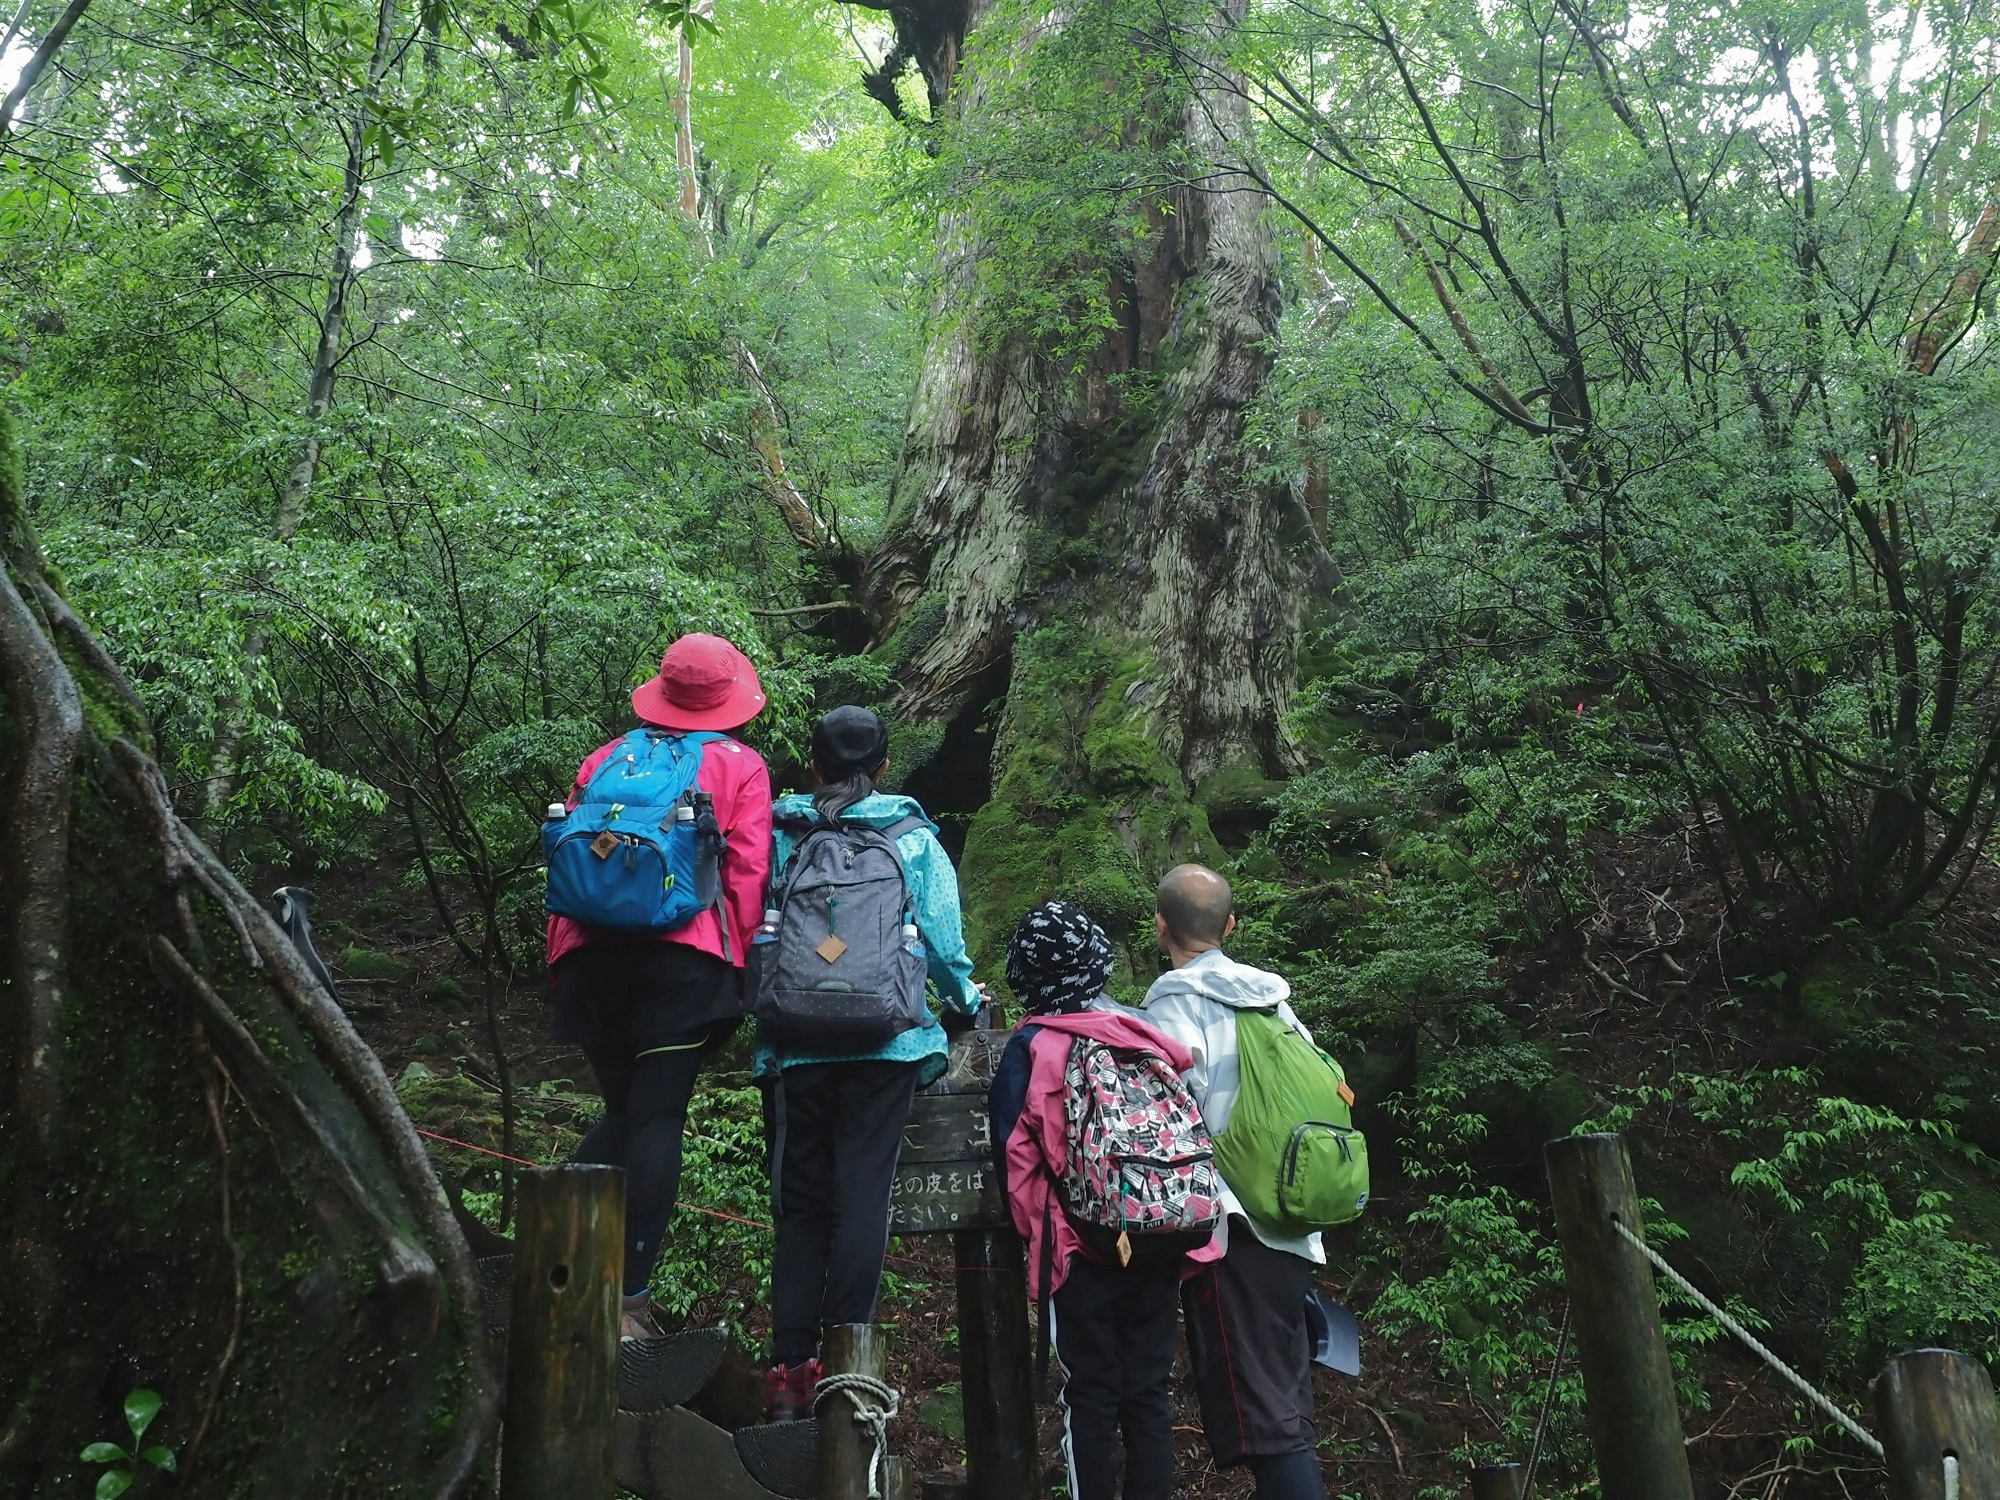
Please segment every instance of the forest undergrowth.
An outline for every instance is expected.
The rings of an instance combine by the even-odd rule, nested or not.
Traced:
[[[1457,1495],[1468,1463],[1526,1458],[1548,1390],[1565,1298],[1539,1157],[1543,1141],[1580,1127],[1624,1130],[1651,1210],[1648,1231],[1679,1268],[1865,1419],[1868,1381],[1889,1352],[1938,1343],[2000,1358],[1999,1118],[1979,1080],[2000,1019],[1986,1004],[2000,957],[2000,870],[1980,877],[1952,915],[1886,942],[1847,928],[1820,932],[1780,909],[1745,927],[1732,921],[1687,817],[1664,805],[1579,829],[1558,881],[1535,879],[1486,813],[1441,812],[1440,774],[1411,764],[1441,751],[1360,754],[1381,728],[1349,739],[1341,768],[1278,793],[1266,828],[1235,849],[1245,926],[1233,950],[1290,976],[1300,1011],[1349,1066],[1376,1161],[1376,1193],[1364,1224],[1334,1237],[1322,1288],[1359,1313],[1365,1332],[1360,1380],[1319,1372],[1322,1454],[1338,1495]],[[502,1140],[497,1067],[467,971],[435,933],[414,882],[388,868],[321,876],[324,945],[350,980],[349,1003],[420,1127],[496,1151]],[[753,1351],[764,1337],[769,1245],[766,1222],[760,1109],[739,1044],[709,1074],[691,1121],[684,1203],[655,1291],[676,1324],[731,1323]],[[1667,1293],[1669,1333],[1702,1494],[1872,1494],[1872,1464],[1692,1306]],[[930,1472],[962,1462],[948,1243],[919,1237],[898,1242],[884,1293],[898,1379],[911,1394],[897,1439]],[[500,1025],[519,1113],[514,1150],[537,1160],[560,1158],[597,1108],[582,1057],[547,1041],[540,991],[531,979],[507,998]],[[1590,1471],[1574,1357],[1562,1364],[1542,1448],[1549,1493],[1587,1492]],[[431,1141],[441,1175],[489,1222],[498,1222],[500,1174],[494,1159]],[[1248,1492],[1206,1461],[1190,1386],[1176,1379],[1182,1482],[1190,1495]]]

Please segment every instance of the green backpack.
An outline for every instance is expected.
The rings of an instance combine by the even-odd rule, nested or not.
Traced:
[[[1351,1125],[1350,1093],[1340,1066],[1270,1011],[1238,1011],[1237,1034],[1241,1085],[1226,1131],[1214,1137],[1214,1163],[1251,1217],[1282,1233],[1303,1234],[1353,1221],[1364,1211],[1370,1191],[1366,1139]]]

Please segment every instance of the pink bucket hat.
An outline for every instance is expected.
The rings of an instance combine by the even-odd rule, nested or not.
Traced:
[[[664,728],[683,731],[719,731],[737,728],[755,718],[767,702],[755,669],[747,657],[728,640],[711,634],[695,633],[682,636],[665,651],[659,673],[633,691],[631,702],[640,720]]]

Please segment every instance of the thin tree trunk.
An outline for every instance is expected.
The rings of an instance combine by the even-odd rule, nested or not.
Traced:
[[[732,337],[734,361],[751,389],[750,441],[766,493],[797,543],[811,553],[830,547],[836,540],[787,472],[781,443],[782,424],[773,392],[751,348],[740,336]],[[670,101],[675,121],[676,164],[680,175],[679,212],[692,223],[701,227],[699,178],[692,121],[693,49],[684,28],[678,38],[678,78]],[[711,0],[698,0],[693,13],[706,17],[712,9]],[[702,226],[703,245],[712,260],[715,248]]]
[[[278,544],[290,543],[302,523],[313,491],[322,450],[320,428],[334,405],[336,374],[344,353],[349,300],[358,276],[356,264],[366,212],[368,138],[379,101],[382,82],[396,54],[396,0],[379,0],[376,32],[359,100],[347,136],[341,195],[333,221],[333,245],[314,357],[308,373],[305,434],[291,467],[273,519],[270,535]],[[205,823],[213,830],[234,797],[240,777],[240,750],[250,705],[239,701],[231,707],[218,738],[203,801]],[[242,654],[250,676],[269,650],[268,632],[259,624],[247,631]]]
[[[678,87],[674,94],[672,107],[676,122],[676,158],[682,181],[678,205],[683,216],[691,220],[698,220],[700,205],[699,185],[692,122],[693,47],[684,27],[678,35]],[[711,8],[708,0],[695,6],[695,13],[706,16]]]
[[[22,103],[40,80],[57,51],[64,45],[71,31],[88,9],[92,0],[71,0],[24,65],[14,85],[0,102],[0,139],[10,133],[14,119]],[[7,32],[9,44],[26,10],[25,3]]]

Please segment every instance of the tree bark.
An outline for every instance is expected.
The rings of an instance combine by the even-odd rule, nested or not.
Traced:
[[[1153,232],[1123,264],[1107,264],[1120,321],[1075,376],[1021,335],[993,344],[979,332],[976,301],[985,246],[977,207],[952,207],[940,223],[941,282],[884,540],[868,562],[863,592],[896,656],[900,714],[919,724],[968,723],[1006,681],[993,755],[994,804],[975,821],[967,852],[975,931],[990,944],[1035,891],[1095,889],[1099,919],[1134,927],[1150,910],[1152,881],[1174,857],[1219,857],[1196,789],[1283,774],[1297,759],[1281,720],[1293,686],[1309,523],[1290,488],[1255,474],[1244,421],[1271,368],[1279,311],[1277,260],[1263,191],[1241,170],[1251,135],[1246,103],[1224,72],[1210,71],[1164,128],[1184,145],[1196,178],[1150,205]],[[1021,653],[1051,626],[1075,631],[1098,665],[1070,683],[1069,704],[1091,704],[1086,720],[1049,723],[1051,685]],[[1099,855],[1081,861],[1053,853],[1076,838],[1052,838],[1038,857],[1008,831],[1050,819],[1051,798],[1082,796]],[[897,11],[900,50],[921,62],[937,98],[936,68],[955,66],[963,38],[922,34]],[[949,86],[955,129],[980,131],[992,106],[982,78],[961,70]],[[1153,397],[1143,408],[1124,395],[1128,376],[1152,376]],[[1045,763],[1052,738],[1076,749],[1061,769]]]
[[[22,503],[11,425],[0,412],[0,778],[5,790],[0,873],[0,1049],[0,1187],[9,1208],[0,1275],[0,1493],[81,1493],[89,1486],[75,1456],[86,1442],[119,1436],[104,1420],[127,1389],[148,1384],[166,1399],[150,1438],[177,1452],[183,1493],[452,1496],[462,1492],[493,1429],[494,1407],[469,1256],[426,1158],[379,1065],[273,921],[173,813],[136,696],[47,578]]]

